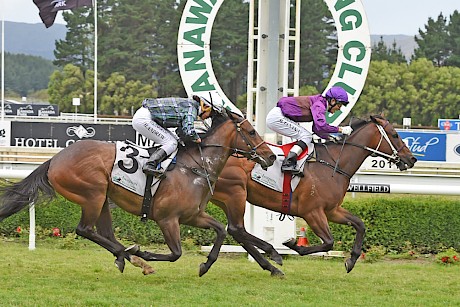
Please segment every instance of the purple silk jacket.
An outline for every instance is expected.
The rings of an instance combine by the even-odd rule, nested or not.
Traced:
[[[284,116],[296,122],[313,122],[312,128],[314,133],[324,139],[328,138],[329,133],[338,133],[338,127],[332,126],[327,123],[325,115],[327,111],[327,100],[319,94],[312,96],[282,97],[278,102],[277,105],[281,110]]]

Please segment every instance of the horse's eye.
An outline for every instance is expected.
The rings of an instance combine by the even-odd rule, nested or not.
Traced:
[[[254,130],[252,130],[248,133],[252,136],[255,136],[256,135],[256,131]]]
[[[398,133],[396,133],[391,136],[394,138],[398,138],[399,137]]]

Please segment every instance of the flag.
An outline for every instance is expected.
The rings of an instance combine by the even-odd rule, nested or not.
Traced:
[[[32,0],[39,9],[39,15],[47,28],[53,25],[57,14],[57,11],[62,10],[67,10],[85,6],[93,6],[92,0]]]

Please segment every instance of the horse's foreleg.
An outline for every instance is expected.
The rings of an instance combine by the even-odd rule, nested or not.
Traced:
[[[244,243],[247,242],[256,247],[262,250],[274,261],[279,265],[283,265],[283,261],[281,256],[271,244],[249,233],[243,228],[239,228],[231,234],[235,239],[240,243]],[[235,235],[239,238],[236,239]],[[237,240],[242,240],[241,242]],[[230,234],[230,229],[229,232]]]
[[[336,223],[341,224],[345,224],[353,226],[356,230],[356,234],[355,239],[351,253],[351,257],[345,261],[345,266],[348,274],[353,268],[355,264],[362,252],[362,248],[365,232],[365,226],[363,221],[359,218],[355,216],[345,209],[341,207],[339,207],[329,215],[329,220]]]
[[[203,211],[191,222],[186,223],[200,228],[207,229],[211,228],[215,230],[216,234],[216,238],[214,242],[213,246],[208,256],[208,260],[200,265],[199,276],[203,276],[210,268],[217,259],[222,245],[227,233],[224,226],[209,215]]]
[[[234,227],[230,225],[228,227],[228,232],[254,259],[259,265],[262,269],[270,271],[272,276],[284,276],[284,273],[280,270],[272,265],[253,245],[260,246],[253,243],[256,241],[261,241],[266,244],[261,245],[270,245],[272,249],[279,258],[278,261],[274,260],[279,264],[282,265],[282,258],[275,249],[271,245],[264,241],[246,232],[245,228],[238,227]],[[272,252],[271,254],[267,253],[267,250],[263,250],[273,259]]]
[[[157,221],[157,223],[161,230],[163,234],[166,243],[171,251],[171,254],[162,254],[154,253],[147,251],[136,251],[135,255],[147,261],[168,261],[173,262],[180,258],[182,254],[182,251],[180,237],[180,226],[178,220],[165,219]]]

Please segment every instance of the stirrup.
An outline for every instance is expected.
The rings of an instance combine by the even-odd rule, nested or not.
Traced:
[[[143,169],[143,172],[147,175],[152,175],[154,178],[163,179],[166,177],[165,173],[163,169],[159,169],[148,167],[151,166],[146,164]]]
[[[281,172],[284,173],[290,173],[292,175],[296,175],[300,177],[303,177],[304,175],[302,171],[295,166],[287,166],[283,168],[283,165],[281,168]]]

